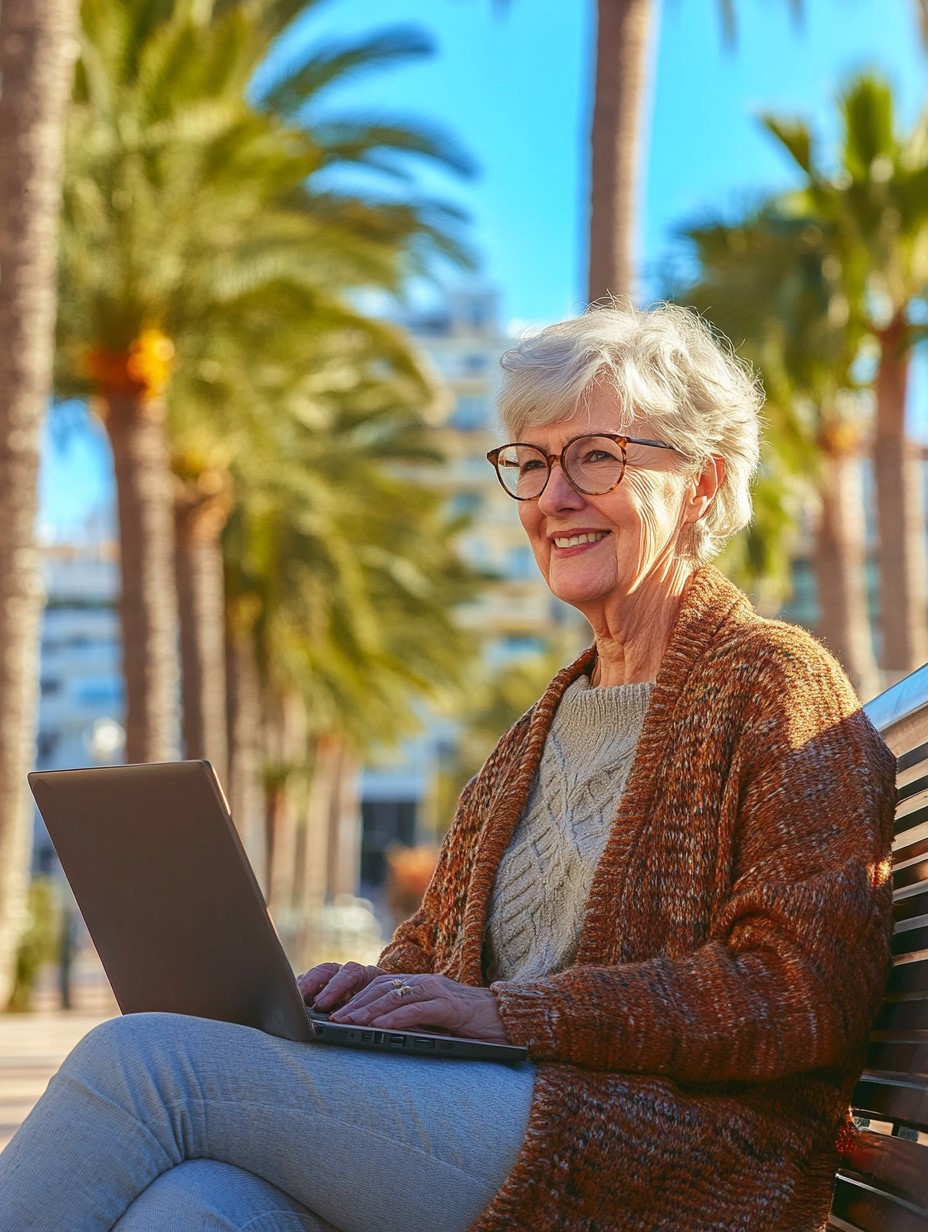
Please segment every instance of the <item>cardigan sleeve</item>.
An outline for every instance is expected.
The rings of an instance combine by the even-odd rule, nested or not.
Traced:
[[[765,1081],[803,1070],[845,1064],[865,1037],[879,1003],[889,961],[891,890],[889,858],[895,790],[895,761],[854,702],[842,672],[815,643],[812,654],[789,656],[766,674],[743,725],[736,762],[740,766],[737,855],[731,890],[716,914],[707,941],[695,952],[608,967],[578,965],[540,981],[523,984],[500,982],[492,985],[509,1039],[527,1046],[533,1059],[572,1063],[589,1069],[658,1074],[682,1081]]]

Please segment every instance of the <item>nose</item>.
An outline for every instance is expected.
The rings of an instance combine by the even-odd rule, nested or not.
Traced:
[[[538,506],[541,512],[547,514],[567,509],[580,509],[585,503],[584,497],[568,482],[559,460],[554,460],[551,467],[548,480],[543,492],[538,499]]]

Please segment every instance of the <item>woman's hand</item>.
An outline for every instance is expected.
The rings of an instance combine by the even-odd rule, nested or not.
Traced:
[[[304,1001],[320,1011],[327,1011],[342,1005],[365,988],[377,977],[385,974],[375,965],[366,966],[353,962],[342,965],[332,962],[317,965],[297,978],[297,984]]]
[[[504,1043],[508,1041],[495,999],[490,989],[460,984],[446,976],[431,974],[396,976],[380,973],[330,1017],[332,1022],[397,1029],[430,1029],[481,1040]]]

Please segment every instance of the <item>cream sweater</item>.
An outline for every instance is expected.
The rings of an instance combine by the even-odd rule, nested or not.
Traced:
[[[485,946],[485,964],[489,979],[526,981],[564,970],[574,961],[593,875],[609,836],[629,773],[651,693],[651,682],[593,689],[587,676],[582,676],[567,689],[557,709],[525,812],[500,864],[490,909]]]

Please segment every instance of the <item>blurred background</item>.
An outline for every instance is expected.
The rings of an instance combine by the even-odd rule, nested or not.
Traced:
[[[0,1004],[88,1006],[103,985],[24,778],[28,769],[206,756],[226,786],[234,817],[294,964],[376,955],[382,935],[416,908],[459,791],[503,731],[589,638],[584,620],[550,596],[484,454],[500,440],[493,420],[499,356],[514,338],[612,293],[697,306],[763,374],[767,433],[754,522],[719,562],[767,614],[782,614],[822,636],[866,700],[928,659],[925,496],[928,431],[928,4],[910,0],[103,0],[0,0],[0,738]]]

